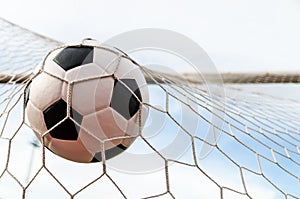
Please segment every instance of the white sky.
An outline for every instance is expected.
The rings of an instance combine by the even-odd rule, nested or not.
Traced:
[[[299,0],[209,0],[187,0],[183,1],[173,0],[158,1],[160,0],[142,1],[134,0],[120,1],[112,0],[108,1],[90,0],[81,1],[77,0],[55,0],[49,1],[29,0],[25,1],[17,0],[0,0],[0,16],[25,27],[55,39],[65,42],[79,41],[83,38],[92,37],[104,41],[117,34],[137,28],[163,28],[173,30],[188,36],[204,48],[212,59],[219,70],[226,71],[242,70],[247,71],[255,71],[259,70],[268,71],[288,71],[300,70],[300,4]]]
[[[259,70],[268,71],[284,71],[295,70],[300,71],[300,0],[186,0],[182,1],[172,0],[166,0],[162,1],[156,0],[147,1],[135,0],[120,1],[112,0],[107,1],[91,0],[80,1],[76,0],[54,0],[50,1],[30,0],[25,1],[17,0],[0,0],[0,16],[12,22],[62,42],[72,42],[81,40],[82,38],[91,37],[104,41],[117,34],[139,28],[161,28],[173,30],[188,36],[202,46],[212,59],[219,70],[226,71],[255,71]],[[264,198],[276,198],[266,187],[260,186],[255,196],[264,196]],[[177,178],[182,179],[180,171]],[[180,185],[185,182],[177,181]],[[204,188],[210,190],[208,185]]]

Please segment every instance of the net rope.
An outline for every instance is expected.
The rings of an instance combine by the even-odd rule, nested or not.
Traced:
[[[156,72],[140,66],[148,81],[150,93],[155,93],[160,96],[159,102],[154,100],[143,104],[151,113],[164,119],[169,128],[160,130],[159,142],[154,136],[148,136],[143,130],[138,136],[136,141],[140,145],[132,149],[145,149],[155,155],[160,160],[161,168],[155,171],[141,174],[132,174],[116,170],[109,166],[110,160],[99,163],[85,164],[71,162],[58,157],[47,150],[35,139],[31,128],[26,122],[23,106],[24,96],[24,90],[29,80],[28,75],[47,52],[51,49],[57,47],[60,43],[29,31],[4,20],[0,18],[0,64],[1,78],[6,80],[0,87],[0,198],[100,198],[283,198],[300,198],[300,134],[299,127],[300,101],[278,97],[263,91],[249,91],[247,85],[237,84],[228,84],[224,86],[226,97],[211,94],[205,86],[193,81]],[[189,147],[177,158],[161,150],[172,137],[173,128],[188,141]],[[184,117],[196,118],[199,122],[196,129],[190,130],[189,123],[183,124],[177,110],[178,106],[186,110]],[[211,152],[201,157],[201,151],[205,146]],[[211,119],[212,115],[224,124],[216,125]],[[267,89],[277,89],[277,85],[268,85]],[[209,132],[212,137],[208,139],[205,132]],[[133,164],[125,160],[124,164]],[[298,84],[291,84],[297,88]]]

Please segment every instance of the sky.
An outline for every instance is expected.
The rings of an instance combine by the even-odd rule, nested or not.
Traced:
[[[283,71],[300,71],[300,2],[296,0],[213,0],[208,1],[202,0],[195,1],[189,0],[183,1],[171,0],[161,1],[157,0],[147,1],[130,0],[124,1],[113,0],[109,1],[85,0],[87,1],[71,0],[61,1],[57,0],[47,1],[29,0],[25,1],[17,0],[0,0],[0,16],[12,22],[46,36],[65,43],[81,41],[83,38],[90,37],[103,41],[123,32],[141,28],[161,28],[175,31],[187,36],[199,44],[208,54],[220,72],[249,72],[262,71],[266,72]],[[73,179],[72,172],[77,171],[77,166],[69,162],[60,159],[50,154],[49,165],[65,184],[70,184],[71,190],[75,190],[81,185],[94,177],[92,173],[100,170],[96,165],[88,168],[91,172],[84,172],[80,173],[84,179],[81,183]],[[227,168],[228,173],[223,173],[219,165],[223,164],[217,153],[213,153],[210,157],[202,162],[203,168],[215,170],[215,178],[234,187],[240,186],[241,182],[232,177],[236,170]],[[188,180],[195,175],[195,171],[187,170],[182,166],[172,167],[173,176],[178,180],[171,179],[174,187],[181,187],[182,192],[177,194],[182,195],[187,192],[193,197],[197,190],[184,186],[184,179]],[[249,175],[248,182],[256,190],[255,197],[260,198],[277,198],[277,194],[264,184],[259,186],[254,177]],[[164,172],[158,172],[143,179],[136,176],[136,181],[156,185],[152,188],[158,190],[163,186],[156,179],[164,179]],[[203,183],[202,189],[209,190],[203,198],[218,197],[218,190],[203,176],[198,173],[199,183]],[[28,143],[32,139],[23,130],[16,144],[27,146],[27,151],[17,148],[18,154],[28,158],[30,153]],[[49,192],[59,195],[54,183],[46,183],[51,178],[43,174],[35,188],[42,189],[46,186]],[[20,164],[16,164],[11,168],[19,178],[26,180],[27,170],[22,169],[22,161]],[[19,196],[20,192],[7,185],[6,191],[0,190],[0,197],[14,197],[12,193]],[[41,192],[35,192],[31,198],[41,198]],[[92,188],[93,193],[105,194],[109,197],[111,193],[102,193],[98,190]],[[38,168],[39,153],[35,160],[34,169]],[[234,151],[225,140],[222,144],[228,147],[230,152]],[[126,185],[126,174],[123,174],[121,184]],[[136,192],[132,187],[126,187],[127,193]],[[110,186],[109,183],[101,185],[104,189]],[[82,198],[87,197],[91,191],[84,193]],[[53,195],[42,195],[44,198],[48,196],[53,199]],[[119,175],[114,171],[110,171],[112,175]],[[146,185],[141,191],[147,191]],[[21,140],[26,137],[26,143]],[[19,157],[13,157],[16,162]],[[6,146],[2,145],[1,152]],[[63,163],[61,168],[59,163]],[[4,183],[0,181],[0,186]]]
[[[202,173],[195,168],[191,168],[178,164],[170,164],[169,167],[171,190],[178,198],[213,198],[219,198],[219,190],[217,186]],[[99,176],[102,172],[102,167],[101,163],[93,164],[80,164],[60,158],[46,149],[46,166],[55,176],[72,194]],[[10,161],[8,169],[22,184],[26,184],[28,175],[30,180],[34,176],[42,164],[41,148],[35,149],[33,159],[31,159],[33,133],[28,127],[23,126],[12,143]],[[129,198],[140,198],[146,195],[152,195],[155,193],[162,193],[165,189],[165,174],[163,169],[141,175],[117,170],[124,167],[121,165],[116,169],[111,161],[117,159],[122,156],[118,156],[107,162],[108,168],[107,172],[118,184]],[[232,164],[219,150],[213,150],[206,158],[198,159],[198,163],[201,169],[222,186],[226,186],[234,189],[243,190],[240,172],[237,166]],[[30,199],[41,198],[67,198],[67,195],[44,169],[26,192],[26,197]],[[259,172],[257,165],[255,154],[247,150],[227,135],[223,134],[220,138],[218,145],[221,149],[238,163],[254,171]],[[260,177],[244,170],[244,177],[249,193],[255,198],[277,199],[283,197],[280,193],[275,191],[273,187]],[[274,182],[280,187],[285,187],[285,190],[289,190],[296,194],[299,194],[298,183],[285,173],[281,175],[282,170],[278,168],[273,164],[261,159],[262,167],[263,171],[267,177],[271,177]],[[116,189],[108,178],[104,178],[88,188],[75,198],[92,198],[96,195],[105,198],[121,198]],[[20,198],[22,190],[18,186],[6,173],[0,180],[0,199],[13,199]],[[165,125],[156,136],[151,137],[147,140],[154,146],[163,147],[171,140],[174,139],[173,131],[169,130],[177,127],[172,122],[166,119]],[[10,115],[7,125],[4,131],[4,137],[10,137],[17,129],[22,119],[20,112],[23,104],[19,103],[13,110]],[[235,135],[242,141],[244,141],[249,147],[271,159],[272,157],[269,150],[260,146],[247,136],[236,130]],[[159,107],[163,107],[164,103],[162,99],[163,93],[153,85],[149,92],[157,94],[155,95],[150,95],[150,103]],[[134,143],[129,150],[135,154],[146,154],[150,151],[146,144],[140,141]],[[189,147],[182,157],[177,157],[179,161],[193,164],[192,151]],[[0,139],[0,145],[1,159],[7,155],[8,141]],[[244,197],[225,191],[225,198],[230,198],[243,199]],[[200,136],[207,123],[201,120],[196,135]],[[294,174],[297,175],[297,165],[283,165]],[[175,108],[178,111],[172,111],[177,118],[183,117],[173,101],[170,106]],[[193,117],[190,111],[183,115],[191,120]],[[0,173],[4,167],[6,160],[0,162]],[[144,166],[144,163],[130,162],[135,164],[134,167]],[[268,143],[268,140],[262,136],[256,136],[262,141]],[[201,110],[201,114],[208,118],[209,116],[205,110]],[[229,118],[227,119],[231,124],[239,126],[236,122]],[[290,113],[290,108],[297,111],[299,107],[292,107],[292,103],[287,112]],[[201,143],[196,141],[196,150],[200,149]],[[240,99],[246,96],[239,92]],[[275,147],[276,144],[270,143],[269,147]],[[262,106],[257,106],[257,110],[264,107],[262,102]],[[282,144],[282,140],[278,139],[276,141]],[[281,91],[286,89],[289,86],[281,88]],[[0,98],[1,102],[6,96]],[[263,100],[271,100],[269,97]],[[30,161],[33,161],[30,169]],[[160,164],[161,168],[163,168],[163,163]],[[226,126],[223,128],[228,131]],[[146,129],[149,128],[146,124]],[[247,124],[251,127],[250,123]]]
[[[87,37],[92,37],[100,41],[105,41],[113,36],[130,30],[142,28],[161,28],[176,31],[187,36],[199,44],[209,55],[219,70],[227,72],[234,71],[262,71],[266,72],[279,71],[299,71],[300,59],[298,55],[300,51],[300,2],[296,0],[242,0],[212,0],[208,1],[202,0],[197,1],[189,0],[185,1],[171,0],[161,1],[157,0],[147,1],[130,0],[124,1],[113,0],[109,1],[88,0],[84,1],[74,0],[58,1],[60,0],[46,1],[30,0],[26,1],[14,0],[0,0],[0,16],[20,25],[57,40],[68,43],[81,40]]]

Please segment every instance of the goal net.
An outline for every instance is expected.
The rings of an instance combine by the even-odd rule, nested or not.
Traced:
[[[0,18],[0,189],[0,199],[14,198],[182,198],[296,198],[300,198],[300,103],[298,99],[300,74],[221,74],[224,81],[222,88],[225,92],[224,96],[210,93],[208,88],[192,74],[175,76],[141,67],[149,84],[150,101],[147,105],[149,114],[145,127],[140,135],[128,150],[114,158],[98,163],[77,163],[58,157],[40,144],[26,120],[23,106],[25,85],[35,67],[49,50],[61,45],[61,43],[27,30]]]

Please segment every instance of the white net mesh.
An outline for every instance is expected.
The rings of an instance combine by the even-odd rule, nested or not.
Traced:
[[[300,101],[292,100],[283,95],[296,93],[299,88],[298,84],[238,85],[229,84],[225,86],[226,94],[225,101],[218,96],[212,96],[204,85],[196,84],[174,77],[142,68],[149,81],[150,101],[148,105],[151,119],[142,133],[128,151],[140,157],[146,154],[153,154],[154,160],[147,165],[159,164],[153,168],[146,169],[142,159],[133,162],[123,159],[123,165],[115,167],[113,159],[99,163],[85,164],[72,162],[61,158],[48,151],[37,142],[31,129],[25,122],[23,107],[23,96],[24,84],[16,84],[28,81],[28,75],[48,50],[60,44],[0,19],[0,62],[2,83],[0,89],[0,198],[140,198],[300,198],[300,138],[299,127]],[[186,148],[179,148],[183,145],[172,146],[172,150],[163,150],[180,135],[180,142],[188,143]],[[213,115],[225,124],[220,127],[211,120]],[[157,130],[155,119],[161,120],[164,125]],[[214,149],[209,153],[202,153],[206,149]],[[184,116],[177,111],[185,109]],[[182,153],[174,155],[172,151],[181,151]],[[212,132],[209,139],[206,132]],[[133,174],[132,169],[139,172]],[[220,132],[220,137],[215,135]],[[117,157],[122,158],[122,154]]]

